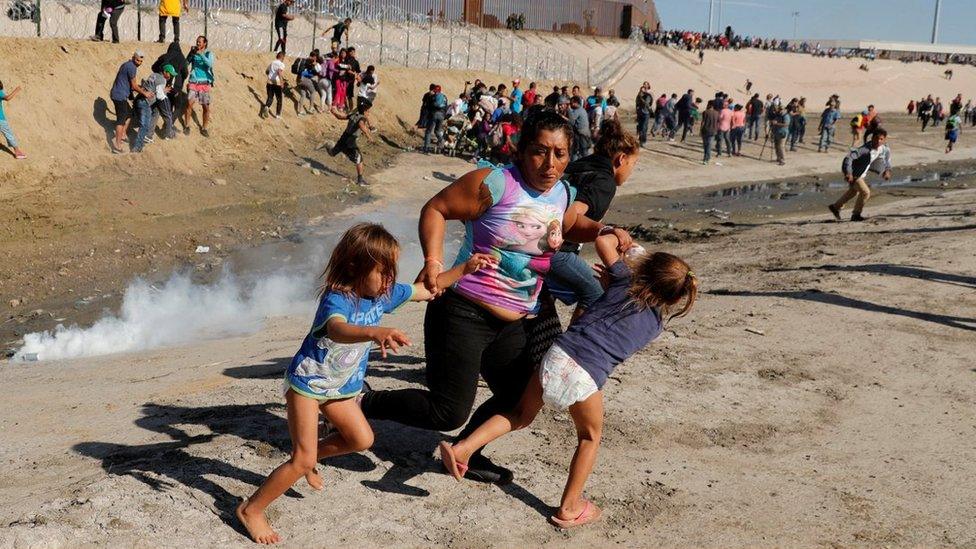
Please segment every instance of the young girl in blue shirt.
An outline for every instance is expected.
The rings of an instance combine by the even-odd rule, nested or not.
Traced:
[[[385,359],[387,351],[397,352],[402,345],[410,345],[409,338],[399,329],[378,326],[382,316],[395,310],[407,301],[426,301],[434,297],[422,284],[396,284],[399,245],[395,237],[379,224],[360,223],[347,230],[333,251],[323,275],[319,304],[312,327],[287,370],[284,381],[289,432],[292,440],[292,457],[274,470],[257,491],[238,506],[236,514],[253,540],[263,544],[277,543],[281,538],[266,520],[265,509],[303,476],[314,489],[322,490],[322,479],[316,468],[317,462],[325,458],[367,450],[373,443],[373,433],[358,404],[370,350],[375,342]],[[449,287],[460,278],[496,261],[490,255],[474,254],[469,260],[438,276],[438,287]],[[318,437],[318,418],[320,412],[335,429],[321,441]]]

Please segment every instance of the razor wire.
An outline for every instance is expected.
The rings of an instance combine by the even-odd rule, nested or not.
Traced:
[[[325,30],[346,16],[354,20],[346,45],[355,45],[362,63],[429,69],[469,70],[513,75],[524,79],[598,84],[608,79],[639,53],[641,43],[632,41],[601,59],[587,59],[561,51],[558,42],[579,39],[569,34],[533,33],[534,43],[521,33],[507,30],[485,28],[460,22],[463,0],[297,0],[290,11],[296,16],[288,25],[288,52],[289,56],[306,55],[313,49],[328,50],[331,38]],[[190,0],[180,19],[181,43],[190,45],[197,35],[206,35],[213,48],[248,52],[269,52],[277,39],[273,26],[274,11],[278,0]],[[92,37],[100,10],[100,0],[0,0],[0,36],[27,37],[33,36],[84,39]],[[159,38],[158,0],[128,0],[118,17],[119,40],[151,42]],[[166,42],[173,40],[172,22],[168,18],[165,23]],[[105,21],[104,40],[111,40],[110,22]],[[600,68],[589,75],[589,65]],[[543,48],[539,41],[552,46]]]

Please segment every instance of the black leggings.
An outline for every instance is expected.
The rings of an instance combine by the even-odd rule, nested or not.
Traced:
[[[267,100],[265,104],[266,109],[270,109],[273,100],[276,100],[276,113],[279,117],[282,111],[283,91],[283,86],[266,83]]]
[[[450,290],[428,305],[424,323],[426,355],[426,381],[429,390],[413,389],[368,392],[363,398],[362,408],[367,418],[389,420],[424,429],[447,431],[456,429],[464,424],[474,403],[480,373],[493,395],[477,409],[460,436],[466,436],[494,414],[509,411],[518,403],[535,368],[528,351],[526,330],[527,322],[521,320],[510,322],[500,320],[480,306]]]

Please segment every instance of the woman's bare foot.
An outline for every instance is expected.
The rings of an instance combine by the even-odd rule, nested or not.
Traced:
[[[263,511],[248,511],[249,500],[245,499],[239,505],[236,510],[236,515],[254,542],[261,544],[274,544],[281,541],[280,537],[269,524]]]
[[[320,472],[315,468],[304,476],[310,487],[317,491],[320,491],[324,489],[324,482]]]

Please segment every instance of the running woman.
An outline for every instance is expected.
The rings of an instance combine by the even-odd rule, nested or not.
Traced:
[[[459,481],[468,471],[468,459],[481,447],[509,432],[529,426],[545,403],[559,411],[568,410],[575,424],[578,440],[559,509],[549,520],[561,528],[577,527],[597,520],[602,513],[598,507],[583,497],[584,486],[596,462],[604,418],[602,387],[617,366],[656,338],[669,320],[687,314],[694,305],[698,291],[698,281],[688,265],[678,257],[661,252],[648,256],[638,247],[632,247],[622,256],[618,251],[619,243],[615,235],[604,235],[596,240],[596,249],[604,265],[607,288],[603,296],[558,338],[546,354],[539,369],[532,377],[519,403],[513,410],[492,416],[473,432],[453,445],[445,442],[440,443],[440,454],[446,469]],[[683,306],[675,312],[677,305],[682,302]]]

